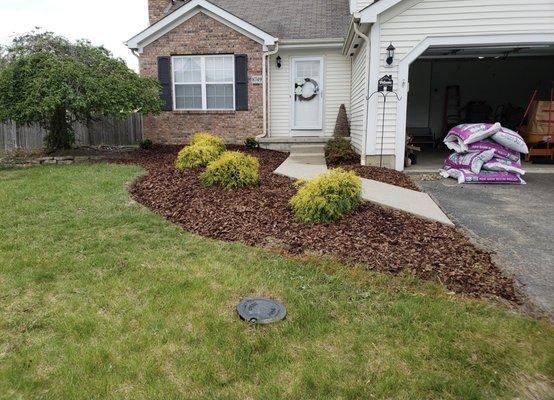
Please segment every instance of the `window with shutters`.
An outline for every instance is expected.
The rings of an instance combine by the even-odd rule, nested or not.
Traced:
[[[234,55],[209,55],[207,56],[176,56],[172,58],[174,106],[174,110],[235,110],[235,86]]]

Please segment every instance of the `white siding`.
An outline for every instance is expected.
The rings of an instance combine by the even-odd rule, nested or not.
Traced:
[[[333,134],[340,105],[344,103],[350,117],[351,62],[350,58],[342,56],[340,49],[320,50],[285,50],[280,51],[278,55],[282,57],[282,67],[277,69],[274,55],[270,61],[270,67],[271,81],[269,90],[270,136],[275,137],[291,136],[291,114],[292,110],[291,97],[291,89],[293,84],[291,80],[291,58],[296,57],[316,56],[323,57],[324,67],[324,79],[323,130],[318,133],[323,136],[332,136]]]
[[[538,33],[554,33],[554,0],[405,0],[381,15],[380,68],[377,75],[392,74],[396,86],[398,76],[397,63],[418,44],[429,36],[492,35],[499,34]],[[385,135],[383,146],[385,154],[394,154],[395,147],[396,111],[396,99],[389,97],[385,118]],[[385,68],[386,47],[392,42],[396,48],[394,68]],[[381,143],[382,100],[380,106],[377,125],[377,137],[369,137],[368,140],[375,140],[376,149],[380,149]]]
[[[366,43],[362,42],[359,50],[354,56],[352,62],[352,79],[350,123],[351,123],[351,136],[352,144],[357,151],[361,152],[363,137],[366,133],[365,125],[365,121],[367,110],[367,103],[366,99],[367,89],[367,55],[368,47]]]

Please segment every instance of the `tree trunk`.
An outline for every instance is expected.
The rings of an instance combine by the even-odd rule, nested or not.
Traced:
[[[62,149],[67,149],[71,148],[75,141],[73,129],[67,118],[67,112],[65,108],[57,108],[51,117],[48,128],[48,133],[45,139],[46,148],[51,151]]]

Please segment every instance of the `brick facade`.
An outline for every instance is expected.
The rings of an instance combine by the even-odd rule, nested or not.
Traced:
[[[182,144],[187,142],[192,134],[199,131],[209,131],[224,138],[229,143],[242,143],[245,138],[261,134],[263,130],[263,85],[253,85],[251,78],[255,75],[262,76],[263,46],[227,26],[202,13],[199,13],[144,48],[139,61],[141,75],[157,77],[157,57],[162,56],[210,54],[248,54],[248,91],[249,111],[172,111],[146,117],[144,123],[145,136],[156,143],[169,144]]]
[[[165,14],[165,10],[170,6],[170,0],[148,0],[149,22],[151,26],[153,24],[162,18]]]

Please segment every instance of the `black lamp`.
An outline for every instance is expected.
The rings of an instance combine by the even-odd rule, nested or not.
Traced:
[[[282,58],[279,56],[277,56],[276,61],[276,65],[278,69],[280,69],[282,65]]]
[[[392,65],[392,64],[394,60],[395,47],[394,47],[391,42],[387,49],[387,57],[386,62],[389,66]]]

